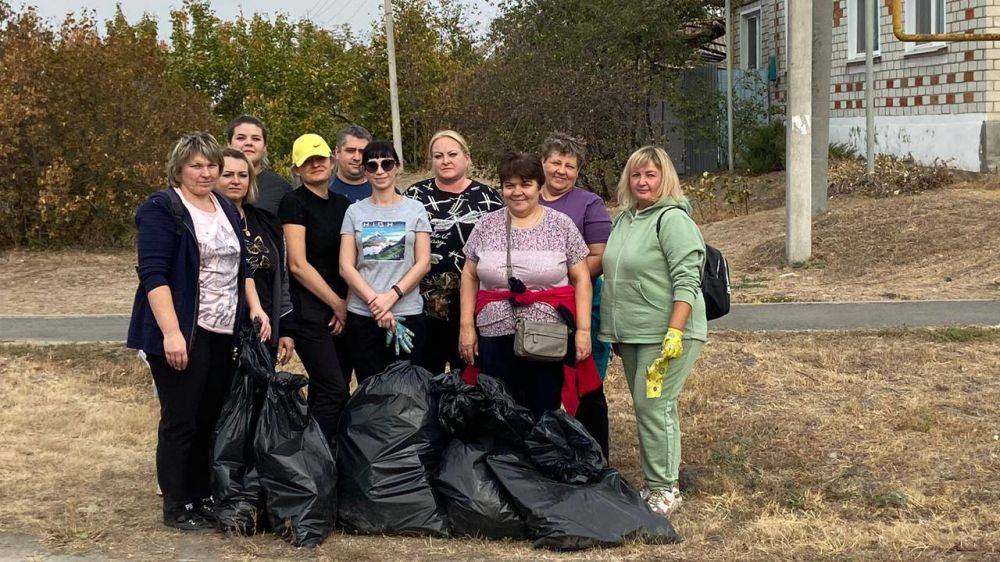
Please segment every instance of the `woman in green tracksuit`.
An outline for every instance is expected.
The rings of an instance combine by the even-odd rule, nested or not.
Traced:
[[[622,210],[615,220],[603,258],[604,282],[602,300],[600,339],[611,342],[623,361],[625,375],[631,391],[638,428],[641,464],[646,481],[648,503],[655,512],[665,515],[681,504],[677,485],[680,460],[680,433],[677,406],[678,396],[707,338],[707,323],[700,283],[705,254],[705,245],[699,230],[690,216],[690,206],[683,194],[672,162],[661,147],[646,146],[633,153],[625,166],[618,185],[618,200]]]

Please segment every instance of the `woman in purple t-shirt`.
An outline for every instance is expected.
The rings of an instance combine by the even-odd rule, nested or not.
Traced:
[[[545,183],[542,187],[540,200],[542,205],[559,211],[571,217],[590,251],[586,260],[590,275],[593,280],[592,325],[592,353],[601,380],[605,377],[611,353],[610,345],[595,338],[599,330],[602,263],[602,258],[610,234],[612,222],[603,200],[599,195],[576,186],[587,157],[586,144],[582,139],[554,131],[544,142],[542,148]],[[609,458],[609,426],[607,401],[602,387],[581,397],[577,418],[601,446],[605,457]]]

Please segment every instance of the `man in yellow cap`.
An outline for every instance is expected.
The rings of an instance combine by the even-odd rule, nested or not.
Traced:
[[[310,410],[329,440],[336,437],[339,417],[348,396],[348,386],[344,373],[350,373],[352,369],[344,340],[338,335],[343,331],[347,317],[346,302],[348,287],[339,274],[340,231],[349,202],[345,197],[330,191],[328,187],[333,168],[331,148],[321,136],[309,133],[296,138],[292,150],[293,170],[304,184],[282,198],[279,213],[286,242],[287,260],[291,275],[290,290],[295,316],[295,334],[296,350],[310,378],[308,398]]]

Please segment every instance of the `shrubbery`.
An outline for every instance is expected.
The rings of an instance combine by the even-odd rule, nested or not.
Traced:
[[[59,30],[51,30],[29,9],[16,14],[0,3],[0,104],[0,223],[0,246],[74,246],[103,247],[121,245],[131,240],[133,211],[153,188],[164,185],[163,160],[170,146],[183,131],[214,128],[209,99],[189,92],[166,76],[166,61],[156,37],[155,25],[147,20],[131,26],[121,17],[109,23],[105,37],[101,37],[93,20],[67,20]]]
[[[861,194],[876,197],[886,197],[896,195],[910,195],[947,186],[954,181],[955,170],[948,167],[944,162],[936,162],[930,166],[917,165],[912,159],[905,159],[887,155],[876,155],[875,173],[869,178],[866,163],[863,159],[852,158],[832,160],[829,172],[829,195]]]

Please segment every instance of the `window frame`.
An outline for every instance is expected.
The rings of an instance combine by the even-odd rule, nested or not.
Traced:
[[[740,11],[740,68],[744,70],[750,69],[748,65],[749,60],[748,29],[747,22],[751,19],[756,19],[756,61],[757,65],[755,70],[759,70],[763,67],[762,54],[762,10],[760,4],[755,5],[744,9]]]
[[[864,51],[858,52],[858,43],[857,39],[858,27],[858,12],[854,9],[858,2],[863,2],[866,0],[850,0],[847,4],[847,16],[848,20],[847,39],[847,62],[857,62],[866,60],[866,54]],[[881,35],[882,12],[880,4],[881,0],[875,0],[874,5],[875,13],[876,17],[875,26],[878,48],[873,49],[873,59],[881,58],[881,50],[883,46],[885,38]]]
[[[928,0],[931,4],[931,15],[932,33],[946,33],[948,26],[946,19],[947,12],[945,0]],[[914,54],[937,51],[946,48],[946,42],[937,41],[925,43],[904,42],[904,54]],[[904,5],[904,30],[908,33],[915,33],[916,28],[915,13],[917,0],[905,0]],[[937,23],[938,9],[946,11],[941,18],[943,29],[935,30],[934,27]]]

